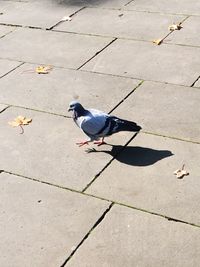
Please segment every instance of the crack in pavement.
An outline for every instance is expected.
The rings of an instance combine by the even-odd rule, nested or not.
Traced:
[[[76,69],[79,70],[84,66],[90,61],[103,51],[108,47],[114,42],[118,39],[116,38],[115,38],[111,41],[104,47],[95,53],[95,55],[94,55],[85,62],[80,66]]]
[[[23,62],[21,63],[6,73],[1,76],[0,75],[0,79],[6,76],[20,67],[26,63]],[[19,61],[14,61],[17,62]]]
[[[48,185],[49,186],[57,187],[57,188],[79,194],[101,200],[121,206],[129,208],[135,210],[139,211],[153,215],[161,217],[168,220],[168,221],[172,221],[182,223],[199,228],[200,228],[200,225],[191,222],[180,220],[181,219],[171,217],[163,214],[157,213],[153,211],[148,210],[133,206],[120,202],[102,197],[98,196],[88,193],[73,189],[54,184],[40,180],[26,176],[12,172],[5,170],[0,170],[0,174],[2,173],[6,173],[12,175],[17,176],[21,178],[44,184]]]
[[[67,263],[72,257],[79,248],[90,235],[95,229],[102,221],[111,209],[113,207],[114,203],[112,202],[109,206],[104,212],[101,216],[95,223],[92,227],[88,232],[77,246],[72,252],[70,255],[64,262],[60,267],[64,267]]]

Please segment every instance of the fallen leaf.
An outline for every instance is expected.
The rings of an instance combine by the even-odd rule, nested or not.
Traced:
[[[35,71],[37,72],[35,73],[42,74],[47,74],[51,71],[49,70],[52,70],[52,66],[39,66],[37,67],[36,67]]]
[[[163,41],[163,39],[157,39],[153,40],[153,44],[154,43],[158,45],[160,45]]]
[[[59,21],[71,21],[73,19],[69,16],[65,16]]]
[[[179,30],[182,28],[181,23],[177,24],[173,24],[168,27],[169,32],[170,31]]]
[[[18,117],[13,120],[14,121],[8,122],[9,124],[10,125],[14,127],[16,127],[20,125],[28,125],[32,120],[31,118],[27,118],[22,116],[18,116]]]
[[[22,131],[19,133],[22,134],[24,133],[24,129],[23,129],[22,125],[27,125],[32,122],[32,119],[31,118],[27,118],[22,116],[18,116],[18,117],[13,120],[13,121],[7,123],[13,127],[17,127],[18,126],[20,127]]]
[[[176,178],[180,179],[184,177],[185,176],[189,175],[189,172],[184,169],[185,168],[185,164],[184,163],[181,169],[177,169],[174,173],[175,176],[176,174]]]

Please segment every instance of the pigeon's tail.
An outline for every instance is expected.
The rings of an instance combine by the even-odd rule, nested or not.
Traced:
[[[116,133],[122,131],[139,132],[142,128],[134,122],[121,119],[120,119],[116,117],[112,117],[111,122],[109,134],[111,134]]]
[[[134,122],[129,121],[125,120],[118,120],[117,122],[117,126],[116,130],[119,131],[128,131],[139,132],[142,128]]]

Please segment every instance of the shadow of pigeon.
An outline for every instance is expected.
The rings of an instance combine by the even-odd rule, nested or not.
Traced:
[[[95,5],[102,4],[100,3],[108,0],[51,0],[51,1],[56,3],[60,5],[76,6],[78,6],[82,7],[86,5]]]
[[[89,149],[85,151],[88,153],[106,153],[112,156],[117,160],[122,163],[129,165],[136,166],[148,166],[153,164],[160,160],[174,155],[171,151],[167,150],[158,150],[150,148],[143,147],[137,146],[129,146],[125,147],[120,145],[116,145],[106,144],[113,147],[112,148],[111,150],[103,150]]]

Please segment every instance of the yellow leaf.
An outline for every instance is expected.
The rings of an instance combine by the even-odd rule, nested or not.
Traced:
[[[14,121],[10,122],[7,123],[13,127],[16,127],[20,125],[18,122]]]
[[[173,24],[168,27],[168,30],[172,31],[176,30],[180,30],[182,28],[181,23],[177,24]]]
[[[157,39],[153,40],[153,44],[154,43],[158,45],[160,45],[163,41],[163,39]]]
[[[174,173],[175,176],[176,174],[176,178],[180,179],[187,175],[189,175],[189,172],[184,169],[185,167],[184,163],[181,169],[177,169]]]
[[[25,118],[26,117],[21,116],[17,116],[19,117],[15,118],[15,121],[20,124],[22,124],[22,123]]]
[[[31,121],[32,123],[32,119],[30,118],[25,118],[22,123],[24,125],[28,125]]]
[[[35,73],[42,74],[48,74],[52,68],[52,66],[38,66],[39,67],[36,67],[35,71],[37,72]]]
[[[7,123],[13,127],[16,127],[22,125],[28,125],[32,120],[32,119],[21,116],[18,116],[18,117],[13,120],[13,121]]]

